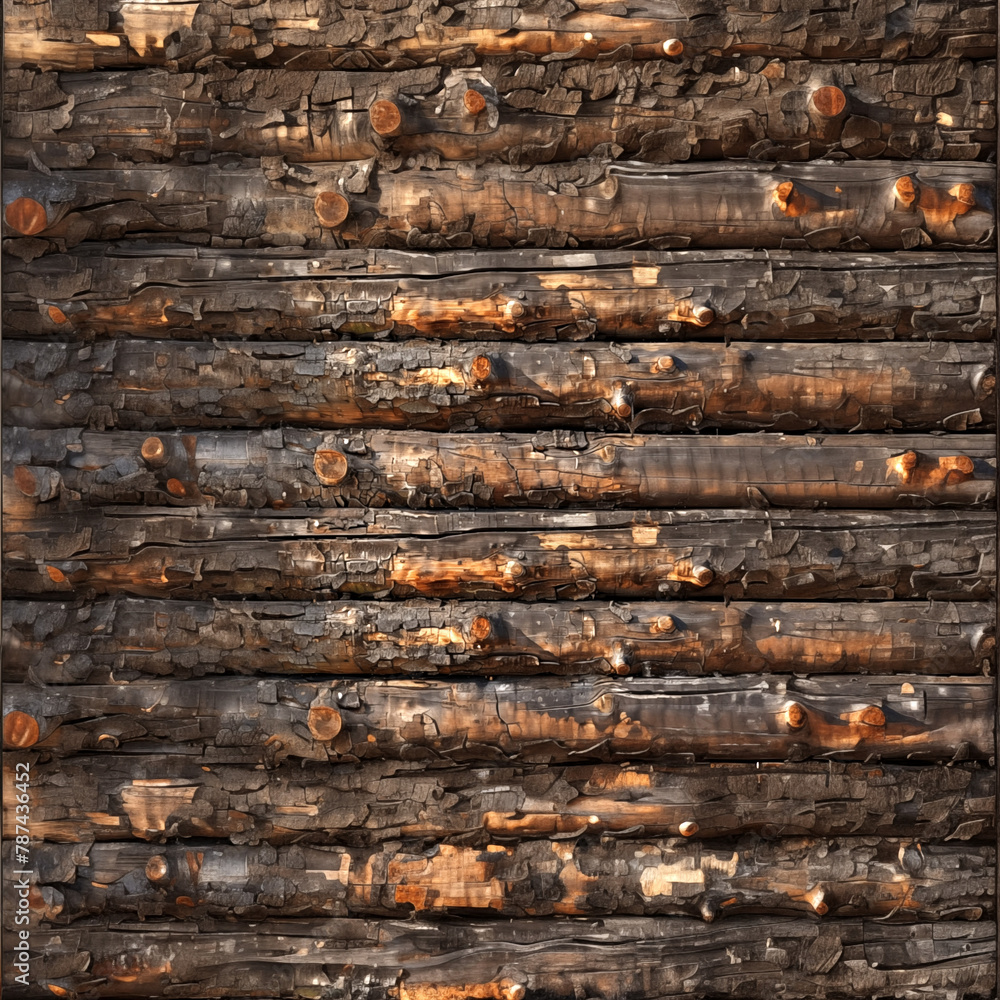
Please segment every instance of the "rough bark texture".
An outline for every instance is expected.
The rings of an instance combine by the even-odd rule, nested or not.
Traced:
[[[515,1000],[523,996],[598,996],[611,1000],[639,1000],[651,996],[671,1000],[699,996],[731,998],[778,993],[793,1000],[840,1000],[844,997],[953,997],[957,1000],[983,1000],[994,995],[996,925],[991,921],[958,921],[913,927],[858,920],[734,919],[713,924],[679,918],[609,917],[597,920],[445,921],[389,921],[353,919],[267,921],[249,926],[208,920],[159,928],[150,923],[93,923],[86,927],[33,932],[40,952],[39,981],[22,993],[31,1000],[52,998],[46,983],[72,991],[97,981],[102,997],[300,998],[337,990],[343,997],[412,1000]]]
[[[433,67],[389,73],[209,69],[182,75],[159,69],[97,74],[61,74],[12,69],[5,77],[5,157],[24,166],[34,154],[52,168],[113,167],[122,162],[163,162],[228,153],[285,157],[290,163],[364,159],[384,153],[411,159],[498,161],[524,165],[599,155],[614,146],[620,156],[654,162],[730,158],[803,160],[838,153],[849,157],[964,160],[985,159],[996,150],[995,63],[945,58],[915,62],[826,63],[770,59],[764,55],[630,61],[621,50],[613,59],[555,61],[536,68],[500,60],[465,70]]]
[[[82,606],[48,602],[6,602],[3,644],[6,675],[29,678],[38,683],[116,683],[152,674],[176,678],[223,672],[357,675],[430,675],[607,674],[647,676],[678,672],[693,674],[805,671],[813,673],[867,673],[974,674],[990,669],[995,648],[994,617],[991,604],[904,603],[854,604],[673,602],[669,603],[504,605],[489,603],[359,602],[326,604],[257,602],[184,604],[170,601],[126,599]]]
[[[126,243],[83,245],[70,254],[38,257],[48,246],[47,240],[9,240],[5,260],[5,328],[9,334],[54,339],[122,336],[201,338],[231,336],[296,340],[423,336],[521,341],[653,338],[730,340],[991,340],[995,323],[996,257],[985,253],[816,254],[782,251],[755,253],[612,251],[566,253],[520,249],[511,253],[348,251],[308,254],[303,250],[262,251],[199,249],[162,245],[139,249]]]
[[[686,61],[704,55],[804,56],[814,59],[863,58],[903,59],[945,55],[991,58],[995,55],[996,10],[984,0],[950,0],[930,6],[911,0],[898,4],[852,0],[836,9],[815,0],[786,0],[759,10],[685,0],[664,11],[660,5],[631,0],[609,9],[594,0],[556,6],[524,0],[509,6],[449,4],[418,0],[389,7],[375,2],[331,5],[318,10],[302,0],[290,0],[280,6],[260,0],[237,6],[203,2],[153,7],[127,0],[92,0],[84,5],[58,4],[39,12],[35,4],[18,0],[6,11],[6,64],[78,70],[146,64],[186,70],[207,57],[220,57],[228,62],[301,68],[390,69],[429,64],[463,67],[501,55],[546,64],[576,57],[600,62],[602,56],[644,59],[663,58],[665,41],[680,40]]]
[[[224,342],[194,345],[167,341],[108,341],[86,346],[17,341],[4,343],[3,408],[9,422],[22,426],[117,428],[135,430],[289,424],[308,427],[420,428],[438,430],[578,428],[668,432],[689,429],[870,431],[990,428],[994,426],[994,348],[984,344],[846,344],[837,346],[761,343],[749,347],[685,343],[556,345],[408,341],[404,344],[345,343],[336,345]]]
[[[228,597],[301,599],[354,595],[381,599],[422,597],[491,600],[572,600],[602,596],[619,599],[708,598],[778,600],[992,599],[996,580],[995,517],[991,512],[828,513],[731,511],[541,512],[371,513],[351,508],[321,512],[215,512],[204,508],[117,510],[5,518],[3,589],[6,596],[129,595],[180,598]],[[7,670],[16,667],[8,649]]]
[[[129,235],[170,234],[185,241],[209,243],[214,236],[228,246],[389,247],[433,250],[473,247],[558,247],[739,248],[885,250],[994,247],[995,170],[990,164],[895,164],[889,161],[778,165],[745,162],[661,167],[640,162],[612,162],[597,157],[527,169],[501,164],[393,172],[371,160],[293,166],[250,159],[204,165],[142,165],[116,170],[7,171],[4,202],[32,205],[24,217],[5,210],[3,235],[28,237],[60,252],[85,240],[107,240]]]
[[[29,752],[33,793],[31,830],[44,841],[79,844],[136,839],[164,845],[175,838],[220,838],[236,844],[339,844],[373,848],[391,840],[428,847],[440,842],[473,847],[550,837],[568,844],[584,833],[609,837],[677,836],[683,823],[686,835],[699,840],[756,833],[764,837],[898,836],[952,843],[994,836],[995,771],[973,765],[919,766],[825,762],[688,765],[620,764],[427,766],[418,762],[367,761],[356,765],[312,763],[266,771],[250,763],[208,767],[184,755],[87,755],[43,762],[40,754]],[[14,831],[17,774],[10,759],[4,771],[4,836]]]
[[[12,684],[4,692],[4,743],[10,747],[39,747],[61,756],[92,749],[200,754],[206,763],[226,763],[229,748],[255,747],[262,763],[276,763],[286,758],[355,760],[366,758],[467,760],[516,759],[531,762],[626,758],[656,760],[670,754],[710,760],[801,760],[813,757],[930,761],[989,758],[993,751],[994,688],[987,679],[918,676],[803,678],[774,675],[761,677],[628,679],[534,678],[524,680],[445,682],[415,679],[306,682],[301,680],[230,678],[56,687]]]
[[[212,505],[222,508],[381,506],[409,507],[689,507],[900,508],[934,506],[986,507],[995,497],[996,447],[994,435],[796,436],[758,434],[717,437],[634,435],[594,436],[578,431],[545,431],[534,434],[431,434],[407,431],[322,432],[284,428],[260,431],[205,431],[196,434],[86,431],[77,428],[42,431],[5,427],[3,476],[11,513],[26,512],[54,498],[59,505],[149,504]]]
[[[574,842],[544,839],[482,848],[440,844],[423,851],[388,843],[373,849],[313,846],[239,846],[196,843],[159,846],[141,844],[39,845],[32,854],[38,871],[33,909],[36,916],[56,925],[112,913],[135,917],[226,918],[385,916],[474,913],[507,917],[622,914],[701,917],[705,921],[757,913],[789,916],[874,917],[890,920],[974,920],[993,915],[996,872],[994,847],[965,845],[925,846],[912,840],[861,838],[762,841],[751,837],[726,846],[693,845],[683,839],[604,842],[586,836]],[[9,882],[4,891],[7,929],[12,929],[18,894]],[[13,862],[8,844],[4,861]]]

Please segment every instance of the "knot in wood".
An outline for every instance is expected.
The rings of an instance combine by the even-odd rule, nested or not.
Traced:
[[[382,136],[391,136],[399,130],[402,122],[402,116],[396,104],[387,100],[376,100],[369,109],[369,117],[373,130]]]
[[[338,226],[348,217],[350,207],[346,198],[337,192],[328,191],[319,193],[314,200],[314,211],[322,226],[330,228]]]
[[[672,58],[677,58],[683,53],[684,49],[683,42],[679,39],[666,39],[662,44],[662,49],[665,55]]]
[[[657,617],[654,624],[655,631],[662,633],[672,633],[676,628],[676,624],[671,615]]]
[[[714,578],[714,572],[710,567],[703,565],[698,565],[692,568],[692,577],[695,584],[700,587],[704,587],[711,583]]]
[[[715,320],[715,313],[712,308],[704,305],[696,305],[692,310],[692,314],[696,325],[703,327],[708,325]]]
[[[43,205],[33,199],[25,197],[20,197],[9,203],[5,209],[5,220],[12,229],[24,236],[32,236],[44,230],[48,226],[47,214]]]
[[[152,436],[144,440],[140,450],[142,459],[148,464],[155,466],[163,464],[166,454],[166,450],[161,438]]]
[[[671,355],[658,357],[656,364],[657,369],[663,372],[668,372],[674,369],[675,365],[675,360]]]
[[[683,837],[690,837],[695,835],[700,829],[698,823],[692,820],[688,820],[680,823],[678,830]]]
[[[53,566],[46,566],[46,572],[52,582],[57,584],[66,583],[66,578],[65,573],[57,567]]]
[[[17,748],[26,748],[32,746],[38,741],[40,734],[40,728],[38,723],[33,717],[22,711],[15,710],[5,714],[3,722],[3,739],[6,746]]]
[[[53,305],[48,307],[47,313],[52,322],[58,325],[63,324],[67,322],[67,317],[63,311],[56,306]]]
[[[774,199],[780,210],[785,214],[789,214],[792,210],[792,203],[795,196],[795,188],[793,182],[789,181],[784,181],[777,185],[774,194]]]
[[[501,993],[503,1000],[524,1000],[526,993],[525,985],[506,978],[500,981]]]
[[[521,317],[524,313],[524,307],[522,303],[516,300],[509,300],[506,305],[505,310],[510,317],[517,318]]]
[[[805,709],[799,704],[795,702],[791,702],[785,709],[785,721],[789,728],[794,729],[801,729],[805,724],[808,717]]]
[[[825,900],[825,891],[819,886],[815,886],[804,893],[804,899],[818,915],[823,916],[829,911],[829,907]]]
[[[888,472],[896,474],[901,481],[905,483],[909,480],[913,471],[918,464],[919,458],[915,451],[910,450],[898,456],[894,456],[886,460]]]
[[[477,355],[474,359],[471,365],[471,374],[476,380],[481,382],[489,379],[492,369],[491,359],[485,355]]]
[[[918,189],[912,177],[906,176],[897,179],[894,185],[894,191],[895,197],[904,207],[910,207],[916,199],[918,193]]]
[[[868,706],[858,714],[858,721],[866,725],[877,727],[884,727],[886,723],[884,711],[879,706]]]
[[[96,745],[99,749],[106,750],[115,750],[119,748],[120,742],[117,737],[112,734],[104,733],[97,737]]]
[[[981,382],[979,387],[981,395],[988,395],[994,392],[996,385],[996,379],[995,375],[989,374],[984,377]]]
[[[958,202],[966,206],[971,207],[976,204],[976,196],[975,185],[968,183],[962,183],[949,188],[949,194]]]
[[[335,485],[339,483],[346,477],[348,470],[348,463],[345,455],[335,450],[320,449],[315,452],[313,465],[315,473],[321,484],[326,485]]]
[[[183,482],[175,478],[171,478],[167,480],[166,487],[168,492],[173,496],[181,498],[187,495],[187,488]]]
[[[485,109],[487,102],[483,94],[473,89],[466,89],[464,96],[464,105],[468,114],[477,115]]]
[[[307,724],[310,732],[316,740],[326,742],[335,738],[340,732],[342,725],[341,714],[335,709],[328,706],[315,706],[309,709]]]
[[[482,642],[489,638],[492,632],[492,625],[488,617],[482,616],[478,616],[473,619],[470,628],[470,634],[475,641]]]
[[[835,117],[841,114],[846,106],[846,97],[840,88],[833,86],[825,86],[819,88],[812,93],[811,102],[816,111],[824,117]]]
[[[147,878],[154,883],[164,880],[168,874],[168,865],[166,859],[160,855],[156,855],[149,859],[145,867],[145,873]]]

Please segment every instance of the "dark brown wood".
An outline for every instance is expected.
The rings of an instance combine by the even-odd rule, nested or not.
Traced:
[[[781,604],[688,602],[547,604],[338,602],[324,604],[261,602],[184,604],[170,601],[125,599],[88,605],[7,602],[4,618],[5,674],[46,683],[114,683],[150,674],[179,678],[219,672],[248,674],[423,675],[598,674],[648,676],[682,672],[694,675],[803,670],[815,673],[977,674],[989,668],[996,648],[991,604],[894,602],[869,605],[790,602]]]
[[[981,253],[814,254],[797,252],[613,251],[562,253],[551,251],[412,253],[380,250],[328,252],[195,249],[160,245],[140,251],[127,243],[86,245],[65,256],[37,256],[45,247],[14,240],[4,264],[6,334],[57,339],[103,336],[284,338],[295,340],[423,336],[518,340],[654,339],[801,340],[990,340],[995,328],[995,256]]]
[[[51,687],[11,683],[4,690],[4,716],[14,712],[38,723],[38,743],[18,740],[21,750],[33,745],[61,756],[93,749],[200,754],[206,764],[226,762],[229,749],[254,747],[261,763],[275,763],[286,758],[353,760],[378,757],[461,761],[510,758],[530,762],[582,759],[656,759],[676,754],[707,760],[801,760],[813,757],[930,761],[988,758],[993,752],[993,683],[989,679],[915,676],[807,678],[753,675],[721,678],[594,679],[532,678],[523,680],[446,682],[414,679],[305,682],[294,679],[137,680],[127,684]]]
[[[677,836],[683,823],[687,835],[698,840],[754,833],[767,837],[899,836],[953,843],[993,836],[996,772],[976,765],[921,766],[824,762],[689,765],[612,764],[427,766],[418,762],[369,761],[345,766],[311,762],[267,772],[250,764],[205,767],[197,757],[100,754],[42,762],[36,752],[16,757],[31,761],[31,833],[40,840],[78,844],[135,839],[163,844],[175,838],[221,838],[236,844],[344,844],[370,847],[397,840],[428,845],[443,842],[479,847],[541,837],[571,838],[587,833],[606,837]],[[9,756],[5,771],[4,836],[15,836],[15,759]]]
[[[423,597],[492,600],[564,600],[603,596],[619,599],[706,598],[781,600],[992,599],[995,588],[995,515],[987,512],[824,513],[770,511],[668,512],[554,512],[536,511],[430,513],[348,510],[265,512],[146,508],[5,518],[3,587],[6,596],[121,594],[182,598],[246,596],[292,599],[357,595],[382,599]]]
[[[62,74],[12,70],[5,75],[5,159],[25,166],[33,154],[51,168],[114,167],[121,161],[168,162],[176,156],[231,153],[286,157],[289,163],[363,159],[387,151],[406,158],[435,155],[445,160],[503,161],[523,165],[588,157],[614,144],[622,157],[657,162],[738,158],[807,160],[832,153],[868,159],[884,155],[906,159],[985,160],[996,150],[995,63],[948,59],[905,62],[809,63],[753,55],[734,58],[630,60],[620,51],[615,58],[554,63],[527,79],[523,63],[494,60],[464,73],[431,67],[397,72],[266,70],[211,68],[184,75],[154,68],[111,73]]]
[[[594,158],[528,169],[493,163],[475,169],[389,170],[368,160],[290,168],[250,159],[204,165],[140,165],[120,170],[7,171],[4,202],[31,198],[44,208],[46,223],[35,238],[45,237],[49,250],[64,250],[81,242],[155,233],[208,243],[215,237],[225,246],[389,247],[432,250],[478,246],[720,248],[888,250],[993,247],[995,172],[989,163],[916,164],[887,161],[777,165],[739,161],[667,167]],[[5,218],[4,236],[27,237],[27,233]]]
[[[349,995],[399,996],[399,1000],[513,1000],[541,996],[598,996],[611,1000],[640,1000],[651,995],[671,1000],[698,994],[729,999],[768,992],[794,1000],[849,1000],[913,992],[912,987],[961,1000],[987,1000],[995,985],[994,939],[997,925],[987,920],[899,926],[876,921],[735,918],[713,924],[683,918],[611,917],[598,920],[391,921],[352,919],[266,921],[249,925],[209,921],[177,923],[167,928],[152,922],[91,922],[84,926],[33,931],[37,977],[21,994],[30,1000],[50,1000],[52,987],[75,991],[97,980],[101,996],[165,998],[185,994],[226,998],[267,997],[291,1000],[338,989]],[[13,966],[12,953],[4,953],[6,968]]]
[[[4,429],[4,495],[9,513],[26,512],[58,495],[59,504],[211,504],[224,508],[373,506],[432,507],[765,507],[898,508],[933,506],[986,507],[995,495],[995,439],[993,435],[793,436],[762,434],[715,437],[635,435],[589,436],[579,431],[549,431],[536,434],[434,434],[410,431],[320,432],[288,428],[259,431],[162,432],[155,437],[164,452],[152,461],[141,453],[148,436],[142,432]]]
[[[369,2],[325,8],[319,12],[303,0],[289,0],[278,12],[258,0],[234,10],[207,2],[149,8],[143,4],[125,7],[110,0],[98,0],[83,7],[59,6],[40,14],[30,2],[19,0],[6,10],[6,65],[82,69],[150,64],[186,70],[210,56],[236,63],[309,68],[402,68],[435,63],[457,67],[470,66],[490,57],[505,56],[559,65],[565,59],[661,58],[665,54],[684,59],[706,55],[804,56],[815,59],[944,56],[995,57],[996,11],[983,0],[949,0],[929,8],[913,0],[901,4],[849,2],[834,10],[814,0],[786,0],[773,10],[732,9],[721,3],[686,0],[666,10],[634,0],[609,8],[592,0],[569,7],[539,7],[523,2],[510,6],[466,6],[420,0],[400,9]]]
[[[391,427],[440,430],[577,428],[679,432],[687,429],[873,431],[888,429],[989,429],[992,425],[995,349],[981,344],[842,344],[837,346],[761,343],[748,347],[665,342],[650,344],[535,345],[409,341],[405,344],[350,342],[338,345],[224,342],[197,345],[166,341],[107,341],[93,346],[7,341],[3,353],[3,408],[9,422],[22,426],[144,430],[286,424],[320,428]]]
[[[994,915],[995,849],[984,845],[926,845],[907,839],[846,838],[763,841],[753,836],[728,845],[691,844],[684,839],[607,841],[586,837],[574,841],[541,839],[509,845],[489,844],[485,848],[439,844],[425,850],[391,844],[370,848],[306,846],[102,843],[87,845],[45,844],[32,849],[38,872],[32,908],[40,923],[57,925],[110,913],[140,917],[267,919],[273,917],[468,915],[516,917],[615,914],[701,917],[706,922],[748,914],[821,917],[872,917],[901,921],[976,920]],[[4,887],[5,908],[16,911],[18,891],[10,880]],[[13,868],[12,845],[7,844],[4,859]]]

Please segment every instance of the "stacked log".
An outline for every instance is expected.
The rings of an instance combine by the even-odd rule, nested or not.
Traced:
[[[262,3],[11,2],[5,10],[3,455],[4,865],[5,987],[16,997],[448,1000],[940,997],[987,1000],[996,986],[996,7],[984,0],[848,0],[838,8],[797,0],[740,10],[716,0],[618,4]]]

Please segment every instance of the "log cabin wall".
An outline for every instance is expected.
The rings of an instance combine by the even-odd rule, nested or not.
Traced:
[[[4,984],[12,997],[441,1000],[989,998],[996,987],[996,4],[982,0],[575,2],[7,0],[4,81],[4,824],[5,879]]]

